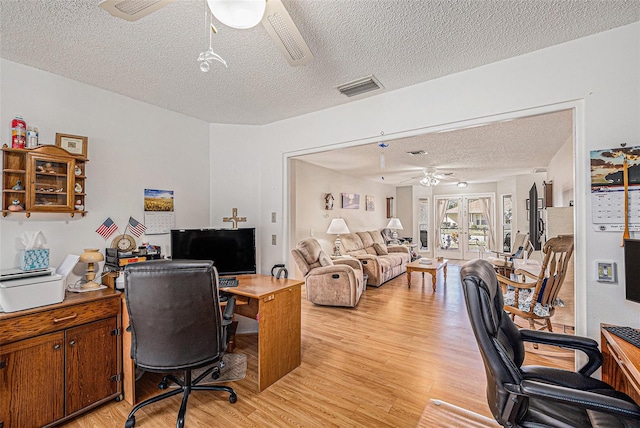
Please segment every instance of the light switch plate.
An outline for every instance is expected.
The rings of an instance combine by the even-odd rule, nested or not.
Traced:
[[[272,223],[276,223],[276,212],[272,212],[271,215],[271,221]]]
[[[275,234],[272,234],[272,245],[277,245],[277,241],[276,236]]]
[[[616,274],[616,262],[611,262],[597,261],[597,277],[598,282],[614,283],[617,281]]]

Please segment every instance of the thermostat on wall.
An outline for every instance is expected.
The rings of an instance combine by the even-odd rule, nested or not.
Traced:
[[[615,283],[616,281],[616,262],[602,262],[598,261],[597,264],[597,272],[598,282],[602,282]]]

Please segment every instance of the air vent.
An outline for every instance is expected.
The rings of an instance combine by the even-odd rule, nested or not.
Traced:
[[[539,168],[534,168],[533,173],[543,173],[547,172],[547,168],[543,167],[537,167]]]
[[[99,4],[100,7],[116,17],[130,21],[135,21],[154,12],[171,3],[176,0],[106,0]]]
[[[376,78],[372,75],[341,85],[336,88],[339,92],[348,97],[359,95],[368,92],[378,90],[384,88]]]
[[[425,155],[428,153],[424,150],[419,150],[417,151],[413,151],[405,152],[408,154],[412,156],[418,156]]]

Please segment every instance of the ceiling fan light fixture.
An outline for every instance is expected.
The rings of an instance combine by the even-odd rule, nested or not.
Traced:
[[[253,27],[260,23],[264,15],[266,7],[266,0],[206,0],[212,14],[223,24],[232,28],[241,29],[248,29]]]
[[[441,182],[437,178],[432,175],[427,175],[418,182],[422,185],[426,187],[435,186],[439,184]]]

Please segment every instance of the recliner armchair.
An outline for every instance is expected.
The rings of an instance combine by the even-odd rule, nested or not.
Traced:
[[[628,396],[615,390],[607,384],[590,376],[602,364],[602,356],[595,341],[584,337],[523,329],[519,330],[503,309],[503,299],[493,266],[487,261],[478,259],[465,264],[460,272],[468,315],[483,359],[487,380],[487,398],[490,409],[497,422],[506,427],[573,427],[577,428],[600,427],[640,427],[640,407]],[[523,342],[558,346],[563,348],[582,351],[587,355],[588,361],[578,372],[539,366],[522,366],[525,354]]]
[[[318,241],[312,238],[308,238],[298,243],[295,249],[290,250],[300,272],[305,276],[305,284],[307,300],[315,304],[320,305],[355,307],[358,303],[364,287],[362,266],[356,258],[346,257],[333,260],[324,252]]]
[[[126,265],[125,270],[125,301],[130,320],[131,342],[131,355],[138,368],[151,372],[162,373],[183,372],[182,380],[168,374],[160,384],[165,386],[168,378],[180,387],[138,403],[130,412],[125,427],[132,428],[136,424],[135,414],[140,408],[183,392],[182,402],[178,415],[176,426],[180,428],[184,425],[188,398],[191,390],[215,390],[229,392],[229,402],[235,403],[237,399],[235,391],[227,386],[197,384],[207,376],[215,374],[228,344],[235,299],[228,299],[224,314],[220,309],[217,271],[211,261],[182,261],[157,260]],[[192,370],[208,366],[212,367],[192,381]]]

